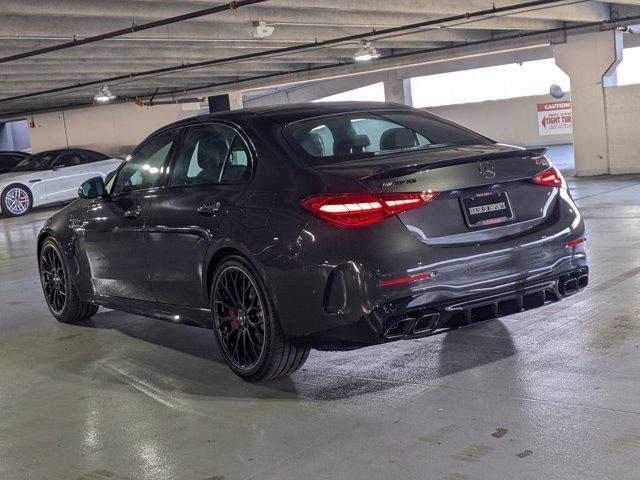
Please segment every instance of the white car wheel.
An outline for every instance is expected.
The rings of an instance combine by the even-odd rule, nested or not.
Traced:
[[[19,186],[10,186],[3,192],[2,199],[2,209],[4,213],[10,216],[18,216],[23,215],[29,211],[31,207],[31,198],[29,193],[26,188]]]

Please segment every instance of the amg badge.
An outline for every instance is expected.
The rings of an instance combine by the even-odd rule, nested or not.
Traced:
[[[411,184],[415,183],[418,181],[414,178],[410,178],[412,179],[408,179],[393,181],[385,182],[381,184],[381,187],[387,188],[400,185]]]

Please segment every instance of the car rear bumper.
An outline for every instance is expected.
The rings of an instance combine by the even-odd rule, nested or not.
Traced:
[[[562,275],[587,267],[584,221],[568,193],[562,190],[545,221],[524,231],[505,231],[497,238],[498,228],[480,229],[454,244],[436,245],[426,242],[398,218],[393,218],[359,229],[337,228],[315,219],[306,225],[293,247],[275,264],[268,265],[266,276],[282,328],[289,338],[321,348],[352,348],[415,335],[423,335],[471,322],[475,319],[511,313],[539,304],[528,293],[545,292],[544,302],[559,300],[569,292],[560,288]],[[388,328],[403,315],[419,310],[428,316],[413,326],[410,320],[396,329]]]
[[[378,306],[366,315],[347,325],[342,325],[292,339],[298,343],[303,343],[320,350],[346,350],[403,339],[417,338],[435,334],[487,320],[498,318],[544,306],[549,303],[557,302],[582,290],[588,285],[588,266],[580,266],[561,273],[533,280],[519,281],[499,286],[481,295],[473,295],[433,304],[424,301],[424,295],[415,295]]]

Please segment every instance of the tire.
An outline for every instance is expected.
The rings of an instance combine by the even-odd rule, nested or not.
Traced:
[[[288,375],[300,368],[308,357],[310,348],[293,344],[286,338],[279,323],[275,309],[258,274],[249,262],[242,257],[234,255],[225,258],[214,271],[210,295],[213,328],[218,346],[227,364],[238,376],[247,381],[269,380]]]
[[[13,184],[8,186],[4,189],[0,198],[2,212],[8,216],[15,217],[24,215],[30,211],[32,207],[32,198],[30,190],[23,185]]]
[[[46,303],[52,315],[59,321],[65,323],[76,323],[92,316],[98,312],[98,306],[80,300],[78,293],[68,273],[68,266],[59,246],[53,237],[45,238],[39,253],[38,261],[40,276]]]

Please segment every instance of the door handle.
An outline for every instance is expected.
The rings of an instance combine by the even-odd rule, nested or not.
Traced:
[[[124,214],[125,218],[131,219],[135,219],[139,217],[141,215],[142,211],[142,206],[138,205],[133,208],[125,211]]]
[[[212,202],[210,203],[204,203],[201,205],[196,209],[199,214],[206,215],[214,215],[220,210],[221,206],[220,202]]]

